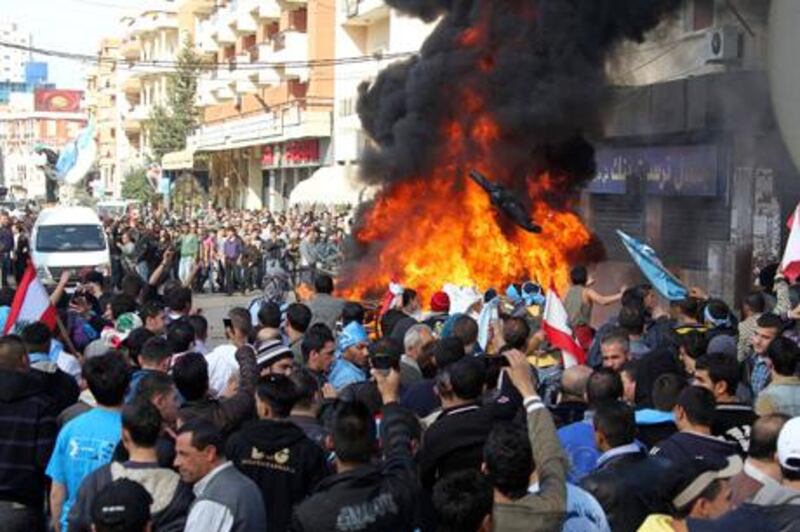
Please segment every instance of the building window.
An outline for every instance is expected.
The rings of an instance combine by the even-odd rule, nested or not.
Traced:
[[[289,21],[289,29],[300,32],[306,32],[307,26],[307,8],[301,8],[290,12]]]
[[[714,0],[693,0],[693,16],[692,29],[695,31],[703,30],[712,27],[714,24],[715,15]]]

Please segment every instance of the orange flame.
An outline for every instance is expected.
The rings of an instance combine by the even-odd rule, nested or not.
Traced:
[[[488,178],[501,183],[514,182],[496,153],[504,138],[498,122],[485,108],[482,96],[468,86],[453,98],[458,98],[459,117],[441,126],[441,134],[446,141],[437,158],[438,162],[431,174],[406,180],[383,190],[364,218],[355,239],[369,251],[345,275],[342,294],[353,299],[362,299],[383,293],[390,282],[395,280],[418,291],[425,301],[446,284],[504,289],[507,284],[531,279],[547,287],[553,284],[562,290],[567,285],[570,260],[590,243],[591,234],[568,205],[556,209],[547,203],[546,195],[562,192],[566,176],[526,175],[532,219],[543,227],[542,234],[531,234],[516,226],[492,206],[486,191],[465,176],[472,168],[484,172]],[[485,27],[465,29],[458,41],[461,46],[475,47],[484,39]],[[492,57],[485,55],[478,59],[478,69],[491,69]]]

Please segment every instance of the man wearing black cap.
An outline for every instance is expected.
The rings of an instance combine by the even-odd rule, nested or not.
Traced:
[[[126,532],[149,532],[151,528],[151,522],[150,507],[152,499],[148,492],[138,483],[127,479],[121,479],[113,482],[99,492],[92,505],[91,512],[94,532],[118,532],[122,529]]]

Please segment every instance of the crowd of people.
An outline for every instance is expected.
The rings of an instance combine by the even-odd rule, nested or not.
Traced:
[[[129,273],[137,273],[146,281],[165,255],[175,256],[167,276],[179,280],[197,292],[247,292],[262,289],[269,283],[292,284],[301,280],[310,283],[316,270],[335,273],[341,262],[344,238],[349,231],[349,210],[290,211],[275,215],[266,210],[262,211],[227,210],[208,208],[172,214],[165,211],[142,211],[139,216],[107,217],[105,221],[112,260],[111,284],[119,289],[123,277]]]
[[[336,297],[334,277],[308,263],[314,293],[299,300],[287,286],[270,284],[250,308],[230,307],[223,322],[227,341],[211,349],[206,318],[194,311],[199,272],[219,258],[227,291],[230,272],[230,235],[206,248],[204,235],[218,235],[219,228],[264,243],[299,237],[300,254],[309,234],[337,235],[344,221],[335,215],[286,217],[216,212],[175,228],[177,241],[155,223],[109,223],[121,246],[119,279],[87,271],[74,291],[66,290],[70,274],[64,274],[51,296],[62,325],[52,329],[43,323],[17,324],[0,341],[0,529],[11,531],[101,532],[360,531],[561,531],[574,532],[791,531],[800,529],[800,288],[777,273],[744,298],[741,312],[695,288],[686,299],[662,305],[652,286],[639,284],[605,296],[595,289],[585,267],[575,266],[564,300],[571,326],[587,354],[578,364],[567,363],[541,323],[544,290],[530,281],[480,292],[450,287],[423,300],[413,288],[393,285],[378,311]],[[152,260],[124,262],[129,247],[158,234],[177,246]],[[619,304],[619,312],[595,331],[593,306]],[[0,289],[0,326],[5,327],[14,290]]]

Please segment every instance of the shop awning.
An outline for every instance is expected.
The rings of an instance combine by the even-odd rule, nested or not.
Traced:
[[[307,205],[314,204],[337,205],[350,204],[355,205],[372,198],[375,189],[357,181],[355,169],[337,165],[321,167],[309,178],[296,185],[290,194],[289,205]]]
[[[194,149],[187,149],[185,150],[168,153],[163,156],[161,165],[163,170],[177,170],[192,169],[194,165]]]

